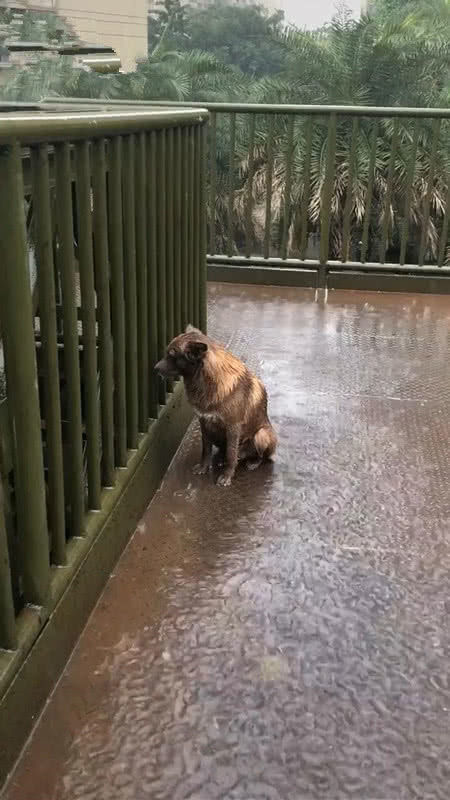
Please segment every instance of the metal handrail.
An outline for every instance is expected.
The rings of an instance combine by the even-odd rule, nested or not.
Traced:
[[[450,108],[398,107],[336,105],[267,104],[206,102],[144,100],[106,99],[63,97],[65,98],[44,98],[43,104],[98,106],[156,107],[161,106],[169,108],[197,108],[220,113],[246,113],[294,115],[302,114],[318,116],[332,113],[341,116],[408,118],[450,119]]]

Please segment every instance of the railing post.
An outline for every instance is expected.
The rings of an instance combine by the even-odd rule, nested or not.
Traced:
[[[325,288],[326,284],[326,266],[328,262],[329,254],[329,246],[331,223],[331,216],[332,196],[334,181],[335,160],[336,148],[336,135],[337,121],[335,113],[331,113],[329,119],[327,142],[327,153],[325,175],[322,190],[320,220],[320,261],[318,281],[318,288]]]
[[[15,435],[15,482],[19,531],[23,552],[23,587],[26,602],[38,605],[44,604],[48,595],[50,571],[49,562],[49,542],[47,524],[40,412],[28,256],[24,210],[24,191],[20,148],[18,141],[0,147],[0,225],[2,330],[4,336],[8,405]]]
[[[207,329],[207,215],[206,170],[207,148],[207,128],[204,123],[201,128],[200,139],[200,167],[201,171],[200,198],[200,267],[199,286],[200,294],[199,298],[200,308],[200,329],[206,333]]]

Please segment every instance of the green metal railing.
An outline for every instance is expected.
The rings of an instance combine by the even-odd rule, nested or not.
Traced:
[[[206,327],[206,219],[205,186],[206,111],[173,110],[117,111],[113,113],[12,115],[0,122],[0,171],[1,333],[4,358],[4,392],[0,406],[0,664],[1,688],[11,679],[69,583],[87,548],[93,512],[102,510],[110,488],[158,416],[169,389],[154,374],[153,367],[170,339],[189,322]],[[36,300],[33,304],[30,275],[30,247],[37,266]],[[32,230],[27,230],[25,206],[32,208]]]
[[[450,109],[266,105],[205,103],[210,113],[209,142],[208,199],[209,211],[208,260],[211,265],[285,267],[309,270],[316,274],[319,285],[324,285],[328,272],[343,271],[414,273],[448,276],[449,247],[450,165]],[[62,103],[93,104],[106,108],[130,105],[129,101],[74,100],[60,99]],[[172,103],[178,107],[201,104]]]

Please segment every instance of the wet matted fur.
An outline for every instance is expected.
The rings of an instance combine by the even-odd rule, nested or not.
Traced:
[[[267,394],[263,383],[236,356],[192,326],[188,326],[185,332],[174,339],[168,346],[165,358],[154,367],[165,378],[183,377],[188,399],[199,416],[202,435],[202,460],[195,468],[196,474],[206,474],[211,467],[213,446],[217,447],[222,468],[217,481],[219,485],[228,486],[233,478],[238,461],[244,460],[248,469],[255,469],[265,460],[270,459],[276,449],[277,438],[267,414]]]

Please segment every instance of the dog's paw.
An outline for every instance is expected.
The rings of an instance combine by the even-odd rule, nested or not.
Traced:
[[[228,487],[230,486],[232,481],[232,477],[231,476],[226,474],[227,473],[223,473],[218,476],[218,477],[216,482],[218,486],[223,487]]]
[[[205,475],[209,472],[210,468],[210,465],[206,464],[198,463],[200,464],[196,464],[193,468],[193,473],[196,475]]]
[[[253,471],[259,468],[262,463],[262,459],[250,459],[245,462],[245,466],[248,471]]]

